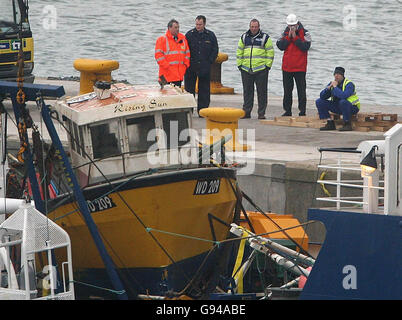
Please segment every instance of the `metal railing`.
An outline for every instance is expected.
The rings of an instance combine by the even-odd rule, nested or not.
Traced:
[[[325,185],[336,186],[336,196],[316,197],[317,202],[318,201],[332,202],[336,204],[336,209],[339,210],[342,208],[342,204],[347,204],[349,208],[353,205],[358,207],[362,207],[365,212],[373,210],[378,211],[378,201],[381,200],[383,201],[384,197],[379,197],[378,192],[384,190],[384,180],[380,181],[378,178],[379,174],[378,171],[373,177],[362,177],[362,179],[357,179],[343,180],[341,176],[345,173],[361,172],[360,163],[359,159],[353,160],[357,162],[351,163],[351,159],[342,159],[342,153],[349,153],[360,154],[361,152],[355,149],[349,148],[344,149],[336,148],[320,148],[320,152],[326,151],[338,153],[338,158],[336,163],[332,164],[318,165],[318,170],[334,170],[336,174],[336,180],[330,180],[318,179],[317,183],[322,185],[325,191]],[[347,194],[346,188],[362,189],[362,195],[354,196],[341,196],[346,192]],[[329,194],[329,192],[324,193]]]

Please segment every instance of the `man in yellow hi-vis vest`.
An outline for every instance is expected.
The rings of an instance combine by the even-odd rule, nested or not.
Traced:
[[[336,129],[334,121],[330,117],[329,111],[338,114],[342,114],[344,123],[338,131],[352,131],[351,116],[358,113],[360,110],[360,104],[358,96],[356,94],[355,85],[349,80],[344,77],[345,69],[342,67],[336,67],[334,71],[334,80],[328,84],[326,88],[320,92],[320,98],[316,100],[316,107],[317,107],[320,119],[327,119],[327,124],[319,129],[323,131],[332,130]]]
[[[265,114],[267,106],[268,74],[273,62],[274,56],[274,51],[271,38],[267,33],[263,33],[260,29],[260,22],[256,19],[251,19],[249,27],[250,29],[242,35],[239,41],[236,55],[238,68],[241,72],[243,87],[243,95],[244,99],[243,110],[246,112],[244,118],[249,118],[253,107],[254,95],[254,84],[256,85],[258,102],[258,119],[265,119]]]

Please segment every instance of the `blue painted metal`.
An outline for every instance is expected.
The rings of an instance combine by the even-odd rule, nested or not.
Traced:
[[[33,157],[30,148],[28,143],[24,153],[24,159],[26,164],[28,168],[28,175],[31,186],[32,194],[35,201],[35,208],[41,212],[41,213],[45,214],[45,209],[44,204],[41,197],[39,186],[36,175],[33,163]],[[21,116],[20,112],[21,108],[26,107],[18,103],[16,99],[16,95],[12,94],[11,98],[17,125],[21,120]],[[29,142],[27,132],[23,132],[24,140]],[[0,85],[0,91],[1,89],[1,83]]]
[[[26,96],[25,99],[27,101],[35,101],[39,93],[44,97],[54,97],[58,98],[63,96],[65,94],[64,87],[62,86],[46,85],[38,84],[24,83],[23,90]],[[0,81],[0,94],[7,95],[15,96],[18,91],[18,87],[16,82],[4,81]]]
[[[44,103],[43,99],[40,99],[41,111],[42,116],[53,143],[59,152],[64,164],[66,172],[69,174],[76,198],[81,211],[99,252],[106,267],[109,276],[116,291],[120,291],[125,292],[117,297],[122,300],[128,299],[113,262],[108,253],[99,234],[96,225],[92,219],[83,195],[63,147],[56,130],[51,119],[48,106]],[[58,86],[31,84],[24,84],[23,90],[25,94],[25,101],[35,101],[43,96],[52,97],[60,97],[64,95],[64,87]],[[37,207],[39,211],[44,212],[41,198],[35,172],[32,161],[32,156],[29,149],[23,154],[27,153],[25,159],[28,164],[29,175],[33,192],[35,205],[38,201],[40,208]],[[16,118],[20,116],[19,112],[21,105],[16,102],[16,95],[19,89],[17,82],[0,81],[0,94],[11,97]]]
[[[316,209],[308,209],[308,220],[318,220],[324,223],[327,232],[325,241],[321,249],[300,297],[302,299],[402,299],[402,217],[396,216]]]
[[[63,86],[57,86],[43,85],[24,83],[23,90],[25,94],[25,101],[35,101],[39,92],[42,96],[55,97],[62,97],[65,93]],[[39,186],[37,181],[32,159],[32,154],[29,147],[29,145],[24,153],[24,158],[26,161],[28,168],[28,173],[31,185],[32,192],[35,202],[36,209],[43,213],[45,212],[43,202],[41,198]],[[0,81],[0,95],[5,96],[10,96],[13,106],[13,110],[16,118],[16,122],[19,123],[21,115],[20,112],[21,108],[26,106],[17,103],[16,96],[19,89],[17,82],[4,81]],[[28,137],[25,132],[25,140],[28,141]]]

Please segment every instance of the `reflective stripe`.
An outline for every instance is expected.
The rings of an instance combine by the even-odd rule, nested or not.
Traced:
[[[241,65],[241,68],[247,71],[252,70],[250,68],[243,65]]]
[[[357,104],[359,101],[359,99],[357,99],[353,101],[350,101],[353,105]]]
[[[168,54],[170,50],[170,48],[168,38],[165,36],[166,42],[166,48]]]
[[[254,68],[253,67],[253,71],[257,71],[262,70],[266,68],[266,65],[260,65],[262,66],[258,66]]]
[[[267,48],[264,49],[267,51],[274,49],[273,48],[273,46],[271,46]]]
[[[265,69],[267,67],[266,65],[262,65],[254,68],[250,68],[246,66],[242,65],[240,67],[244,70],[248,72],[250,71],[255,72]]]
[[[163,56],[155,60],[157,61],[157,62],[162,60],[166,58]]]
[[[160,52],[164,53],[165,52],[161,49],[156,49],[155,52]]]
[[[261,55],[253,55],[252,58],[255,59],[271,59],[272,61],[273,57],[269,56]],[[250,56],[244,56],[241,58],[245,59],[249,59],[252,57]]]
[[[168,63],[172,65],[179,64],[184,64],[184,62],[180,61],[172,61]]]

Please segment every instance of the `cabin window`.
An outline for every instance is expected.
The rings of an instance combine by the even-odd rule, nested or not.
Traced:
[[[102,124],[90,126],[90,131],[92,142],[93,154],[93,158],[104,158],[120,154],[121,150],[119,141],[118,126],[118,121]]]
[[[128,132],[128,137],[129,149],[130,153],[143,153],[147,152],[150,147],[157,141],[155,139],[148,141],[148,134],[150,130],[155,129],[155,125],[154,116],[147,116],[145,117],[133,118],[127,119],[126,123]]]
[[[167,139],[167,148],[176,148],[185,144],[190,141],[190,137],[186,136],[185,139],[181,140],[179,138],[181,133],[184,129],[188,129],[189,126],[188,121],[187,112],[178,112],[174,113],[168,113],[162,114],[163,126]]]
[[[70,137],[71,146],[72,150],[76,150],[74,136],[72,121],[70,119],[66,118],[67,125],[68,129],[69,139]]]

